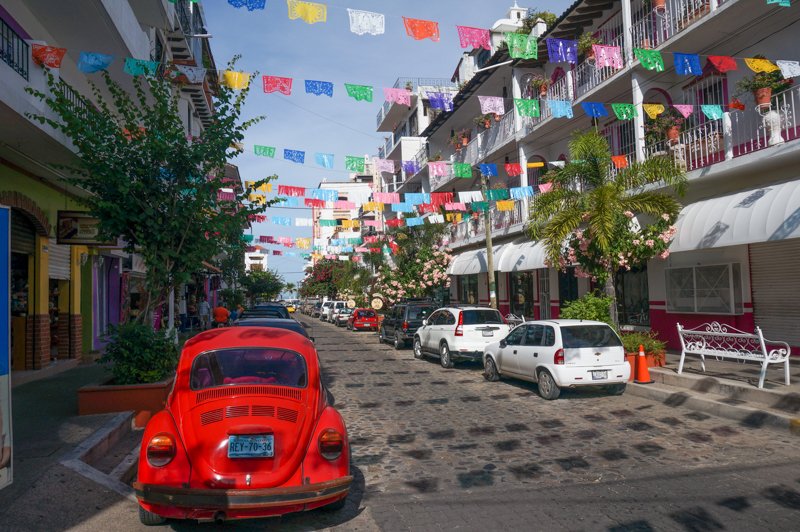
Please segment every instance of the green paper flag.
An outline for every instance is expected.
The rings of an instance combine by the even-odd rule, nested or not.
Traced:
[[[349,156],[349,155],[345,157],[345,163],[346,169],[353,172],[362,173],[365,171],[365,161],[363,156]]]
[[[635,48],[634,53],[636,58],[645,69],[653,71],[654,70],[659,72],[664,71],[664,63],[662,55],[660,51],[647,49]]]
[[[470,164],[464,163],[453,163],[453,170],[455,178],[472,178],[472,168]]]
[[[489,206],[489,205],[488,201],[475,201],[471,203],[471,207],[473,211],[478,212],[482,212],[488,210]]]
[[[514,100],[517,112],[520,116],[531,117],[540,117],[540,105],[538,100],[532,99],[515,99]]]
[[[263,156],[267,157],[274,158],[276,149],[275,147],[258,145],[254,145],[254,152],[256,156]]]
[[[507,42],[510,57],[516,59],[538,59],[538,45],[536,37],[532,35],[528,35],[517,33],[506,33],[506,44]]]
[[[486,191],[486,200],[507,200],[509,197],[509,189],[490,189]]]
[[[320,219],[318,220],[320,227],[335,227],[338,225],[338,221],[334,219]]]
[[[362,101],[373,102],[373,87],[365,85],[357,85],[345,83],[346,91],[348,95],[353,98],[357,101]]]
[[[611,106],[616,116],[620,120],[629,120],[633,118],[639,116],[636,108],[633,104],[625,103],[612,103]]]

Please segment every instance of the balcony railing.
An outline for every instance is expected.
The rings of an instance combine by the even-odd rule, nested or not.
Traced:
[[[522,226],[527,220],[526,202],[516,201],[513,211],[497,211],[495,207],[490,210],[490,220],[493,236],[508,233],[515,229],[521,230]],[[451,226],[450,231],[450,246],[457,247],[472,243],[485,237],[485,216],[480,212],[476,217],[467,218],[458,223]]]
[[[0,19],[0,58],[27,81],[29,77],[28,73],[29,69],[30,47],[10,26]]]
[[[586,94],[606,80],[615,75],[620,70],[610,66],[598,68],[595,60],[584,60],[576,69],[575,73],[576,85],[576,97],[579,98]],[[623,60],[623,65],[626,59],[624,49],[622,19],[619,14],[610,21],[599,30],[604,37],[602,41],[604,45],[619,47]]]
[[[68,101],[77,115],[84,119],[88,119],[90,107],[93,105],[87,101],[87,100],[64,81],[60,81],[58,84],[58,90],[63,97]]]
[[[409,90],[414,94],[422,94],[424,98],[426,92],[456,92],[458,88],[457,84],[447,79],[431,78],[417,78],[403,77],[397,79],[392,88],[405,88]],[[376,121],[376,125],[379,127],[392,106],[392,102],[385,101],[377,114]]]
[[[514,125],[514,110],[505,113],[499,122],[493,123],[491,127],[475,135],[468,145],[455,155],[455,161],[467,163],[474,165],[483,160],[502,147],[514,138],[515,132]]]
[[[732,153],[734,157],[753,152],[788,141],[797,139],[800,135],[800,86],[772,96],[770,109],[753,107],[741,112],[730,113],[732,137]]]
[[[644,8],[634,13],[634,19],[632,25],[633,47],[646,48],[655,48],[696,22],[711,11],[710,0],[667,0],[665,8],[663,12]]]
[[[184,34],[188,36],[193,34],[192,17],[189,6],[189,0],[177,0],[175,3],[176,12],[177,12],[181,28]]]
[[[680,133],[679,139],[673,145],[666,139],[645,147],[646,157],[661,155],[671,155],[679,166],[689,171],[704,167],[725,160],[722,120],[705,122]]]

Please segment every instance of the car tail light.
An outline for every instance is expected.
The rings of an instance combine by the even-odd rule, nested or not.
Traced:
[[[463,312],[460,312],[458,321],[457,326],[455,330],[455,336],[463,336]]]
[[[402,329],[405,331],[408,330],[409,326],[407,321],[404,321],[402,325]]]
[[[555,352],[554,357],[554,364],[559,365],[565,365],[564,349],[559,349]]]
[[[321,455],[326,459],[331,461],[336,459],[341,455],[344,444],[344,440],[342,434],[334,429],[326,429],[320,434],[319,441],[319,450]]]
[[[166,433],[162,433],[154,436],[147,445],[146,455],[148,463],[155,467],[162,467],[170,463],[175,456],[176,452],[176,447],[174,437]]]

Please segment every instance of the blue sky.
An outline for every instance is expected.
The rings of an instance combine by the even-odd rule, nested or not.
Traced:
[[[266,119],[247,132],[244,153],[234,160],[245,180],[254,180],[273,174],[280,176],[276,183],[313,188],[322,180],[345,181],[349,175],[344,169],[344,155],[376,155],[384,135],[375,131],[377,113],[383,101],[383,88],[392,86],[398,77],[450,78],[461,55],[455,25],[488,28],[507,14],[514,0],[346,0],[328,4],[327,22],[310,25],[300,20],[289,20],[285,0],[267,0],[266,10],[233,9],[225,0],[205,0],[203,4],[215,59],[220,70],[235,53],[241,55],[237,70],[260,73],[253,83],[244,116],[266,115]],[[359,36],[350,32],[347,8],[384,13],[386,20],[386,33],[378,36]],[[441,37],[439,42],[413,40],[405,34],[402,16],[438,21]],[[270,257],[268,264],[292,283],[302,279],[303,260],[299,257]],[[271,75],[294,78],[292,95],[263,94],[260,75]],[[276,226],[268,223],[254,225],[254,235],[311,237],[311,228]],[[372,103],[357,102],[345,95],[345,82],[375,86],[375,98]],[[334,82],[334,98],[305,94],[304,83],[306,79]],[[546,9],[560,15],[571,2],[567,0],[553,0],[531,4],[520,1],[519,6]],[[280,159],[284,148],[306,151],[306,164],[300,165]],[[322,169],[313,162],[315,152],[335,153],[334,170]],[[275,160],[254,156],[252,147],[256,144],[278,147]],[[266,215],[310,217],[310,211],[270,208]]]

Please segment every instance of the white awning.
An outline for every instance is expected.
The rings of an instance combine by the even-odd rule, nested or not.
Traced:
[[[675,238],[670,248],[670,252],[678,252],[780,240],[800,237],[800,180],[780,184],[771,185],[693,203],[683,208],[676,223],[678,230]]]
[[[447,271],[448,275],[469,275],[481,273],[486,273],[488,270],[487,266],[486,249],[482,248],[463,252],[454,257]],[[507,249],[512,245],[509,244],[493,246],[494,271],[499,271],[498,265],[503,258]]]
[[[505,272],[528,271],[546,267],[545,262],[547,255],[547,251],[543,242],[523,239],[518,240],[511,244],[509,249],[504,252],[502,259],[499,263],[499,271]]]

